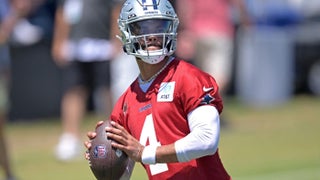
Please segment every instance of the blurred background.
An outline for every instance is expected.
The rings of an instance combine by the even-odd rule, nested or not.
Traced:
[[[320,87],[320,0],[243,0],[248,19],[245,25],[241,20],[241,13],[235,8],[231,8],[230,15],[232,19],[233,35],[232,69],[230,77],[230,82],[226,88],[224,118],[225,125],[222,130],[221,151],[222,159],[226,159],[226,168],[238,179],[320,179],[320,145],[317,139],[320,135],[318,131],[319,127]],[[63,165],[55,161],[51,151],[60,132],[59,126],[60,120],[60,106],[62,95],[62,69],[53,61],[52,48],[55,24],[55,15],[59,0],[0,0],[1,13],[0,42],[1,46],[0,63],[0,69],[5,69],[10,75],[7,96],[1,98],[8,99],[7,127],[6,131],[13,168],[20,180],[57,179],[47,174],[55,173],[59,175],[60,179],[94,179],[85,161],[81,160]],[[115,101],[129,84],[134,80],[138,73],[134,60],[119,51],[111,61],[111,90]],[[87,106],[88,114],[81,130],[85,140],[85,132],[92,129],[99,119],[95,116],[95,112],[98,107],[92,91]],[[171,1],[179,9],[178,16],[184,16],[189,13],[180,7],[178,1]],[[139,166],[132,179],[146,179]],[[252,148],[262,141],[266,143],[257,148]],[[67,169],[67,173],[63,175],[58,172]],[[38,166],[45,173],[39,174]],[[178,41],[184,41],[184,37],[180,36]],[[286,154],[297,149],[296,153]],[[282,147],[286,142],[288,146]],[[81,171],[80,176],[77,169]],[[191,63],[195,62],[190,58]],[[184,26],[182,21],[180,26]],[[269,153],[274,150],[274,154]]]
[[[228,89],[228,95],[240,98],[245,103],[267,105],[286,101],[298,94],[307,94],[311,96],[320,96],[320,71],[320,35],[319,31],[320,25],[320,0],[304,1],[300,0],[264,1],[246,0],[252,24],[248,27],[239,26],[236,15],[234,21],[235,34],[234,38],[235,46],[233,57],[232,81]],[[61,71],[52,59],[51,53],[52,37],[54,25],[54,15],[57,1],[47,0],[37,0],[41,2],[28,14],[14,26],[8,43],[11,68],[10,107],[10,121],[22,120],[26,121],[46,117],[58,117],[59,113],[61,94]],[[126,63],[112,62],[118,69]],[[136,75],[136,67],[132,67],[134,72],[132,76]],[[286,1],[290,6],[282,4]],[[182,36],[178,41],[184,41]]]

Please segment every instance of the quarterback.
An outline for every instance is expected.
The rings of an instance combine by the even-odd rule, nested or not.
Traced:
[[[112,126],[106,128],[108,137],[115,140],[112,146],[123,151],[135,162],[142,163],[150,179],[162,180],[167,179],[177,180],[181,179],[222,180],[230,180],[231,178],[225,169],[219,156],[218,149],[220,130],[220,114],[223,108],[222,98],[219,94],[219,87],[213,77],[183,60],[177,59],[173,55],[176,49],[177,37],[177,30],[179,21],[174,9],[168,0],[127,0],[123,6],[118,20],[119,28],[121,32],[120,38],[123,44],[124,51],[129,55],[135,56],[140,71],[139,75],[117,102],[110,117]],[[91,148],[90,140],[96,136],[95,132],[88,132],[89,141],[84,142],[87,149]]]

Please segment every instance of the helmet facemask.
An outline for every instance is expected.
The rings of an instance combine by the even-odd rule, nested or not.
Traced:
[[[174,49],[172,41],[176,41],[176,36],[172,29],[173,27],[173,22],[169,20],[165,19],[148,19],[150,20],[145,20],[133,22],[128,25],[129,29],[130,39],[132,40],[133,48],[132,54],[138,57],[144,61],[151,64],[155,64],[163,60],[165,56],[171,55],[173,53]]]

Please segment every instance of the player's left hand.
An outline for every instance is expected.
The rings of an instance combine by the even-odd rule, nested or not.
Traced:
[[[108,138],[110,138],[114,140],[112,143],[112,146],[123,151],[133,160],[137,162],[141,162],[141,157],[144,146],[140,144],[140,142],[136,139],[130,134],[129,134],[127,130],[119,124],[113,121],[109,122],[111,123],[112,127],[106,127],[106,130]]]
[[[95,131],[88,131],[87,133],[87,137],[90,139],[84,142],[84,146],[86,147],[87,151],[86,150],[84,155],[86,160],[87,159],[89,162],[90,160],[89,155],[89,151],[92,145],[91,143],[92,139],[94,139],[96,136],[97,135]],[[100,125],[102,125],[104,121],[100,121],[98,122],[97,123],[95,128],[97,129]]]

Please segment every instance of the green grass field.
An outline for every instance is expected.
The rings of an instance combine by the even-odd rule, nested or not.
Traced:
[[[224,113],[228,119],[227,127],[222,129],[220,145],[220,154],[225,167],[235,180],[320,180],[320,99],[309,96],[300,96],[293,99],[285,105],[266,109],[253,109],[242,105],[234,100],[228,101],[225,105]],[[27,123],[23,122],[9,123],[6,130],[8,139],[13,168],[20,180],[95,180],[91,172],[86,161],[82,158],[74,162],[65,163],[57,162],[53,155],[53,150],[61,131],[60,123],[58,119],[44,119]],[[85,134],[88,130],[92,130],[99,119],[93,116],[88,116],[82,125],[83,137],[84,141],[86,138]],[[140,180],[147,179],[143,169],[137,163],[132,178],[134,180]]]

